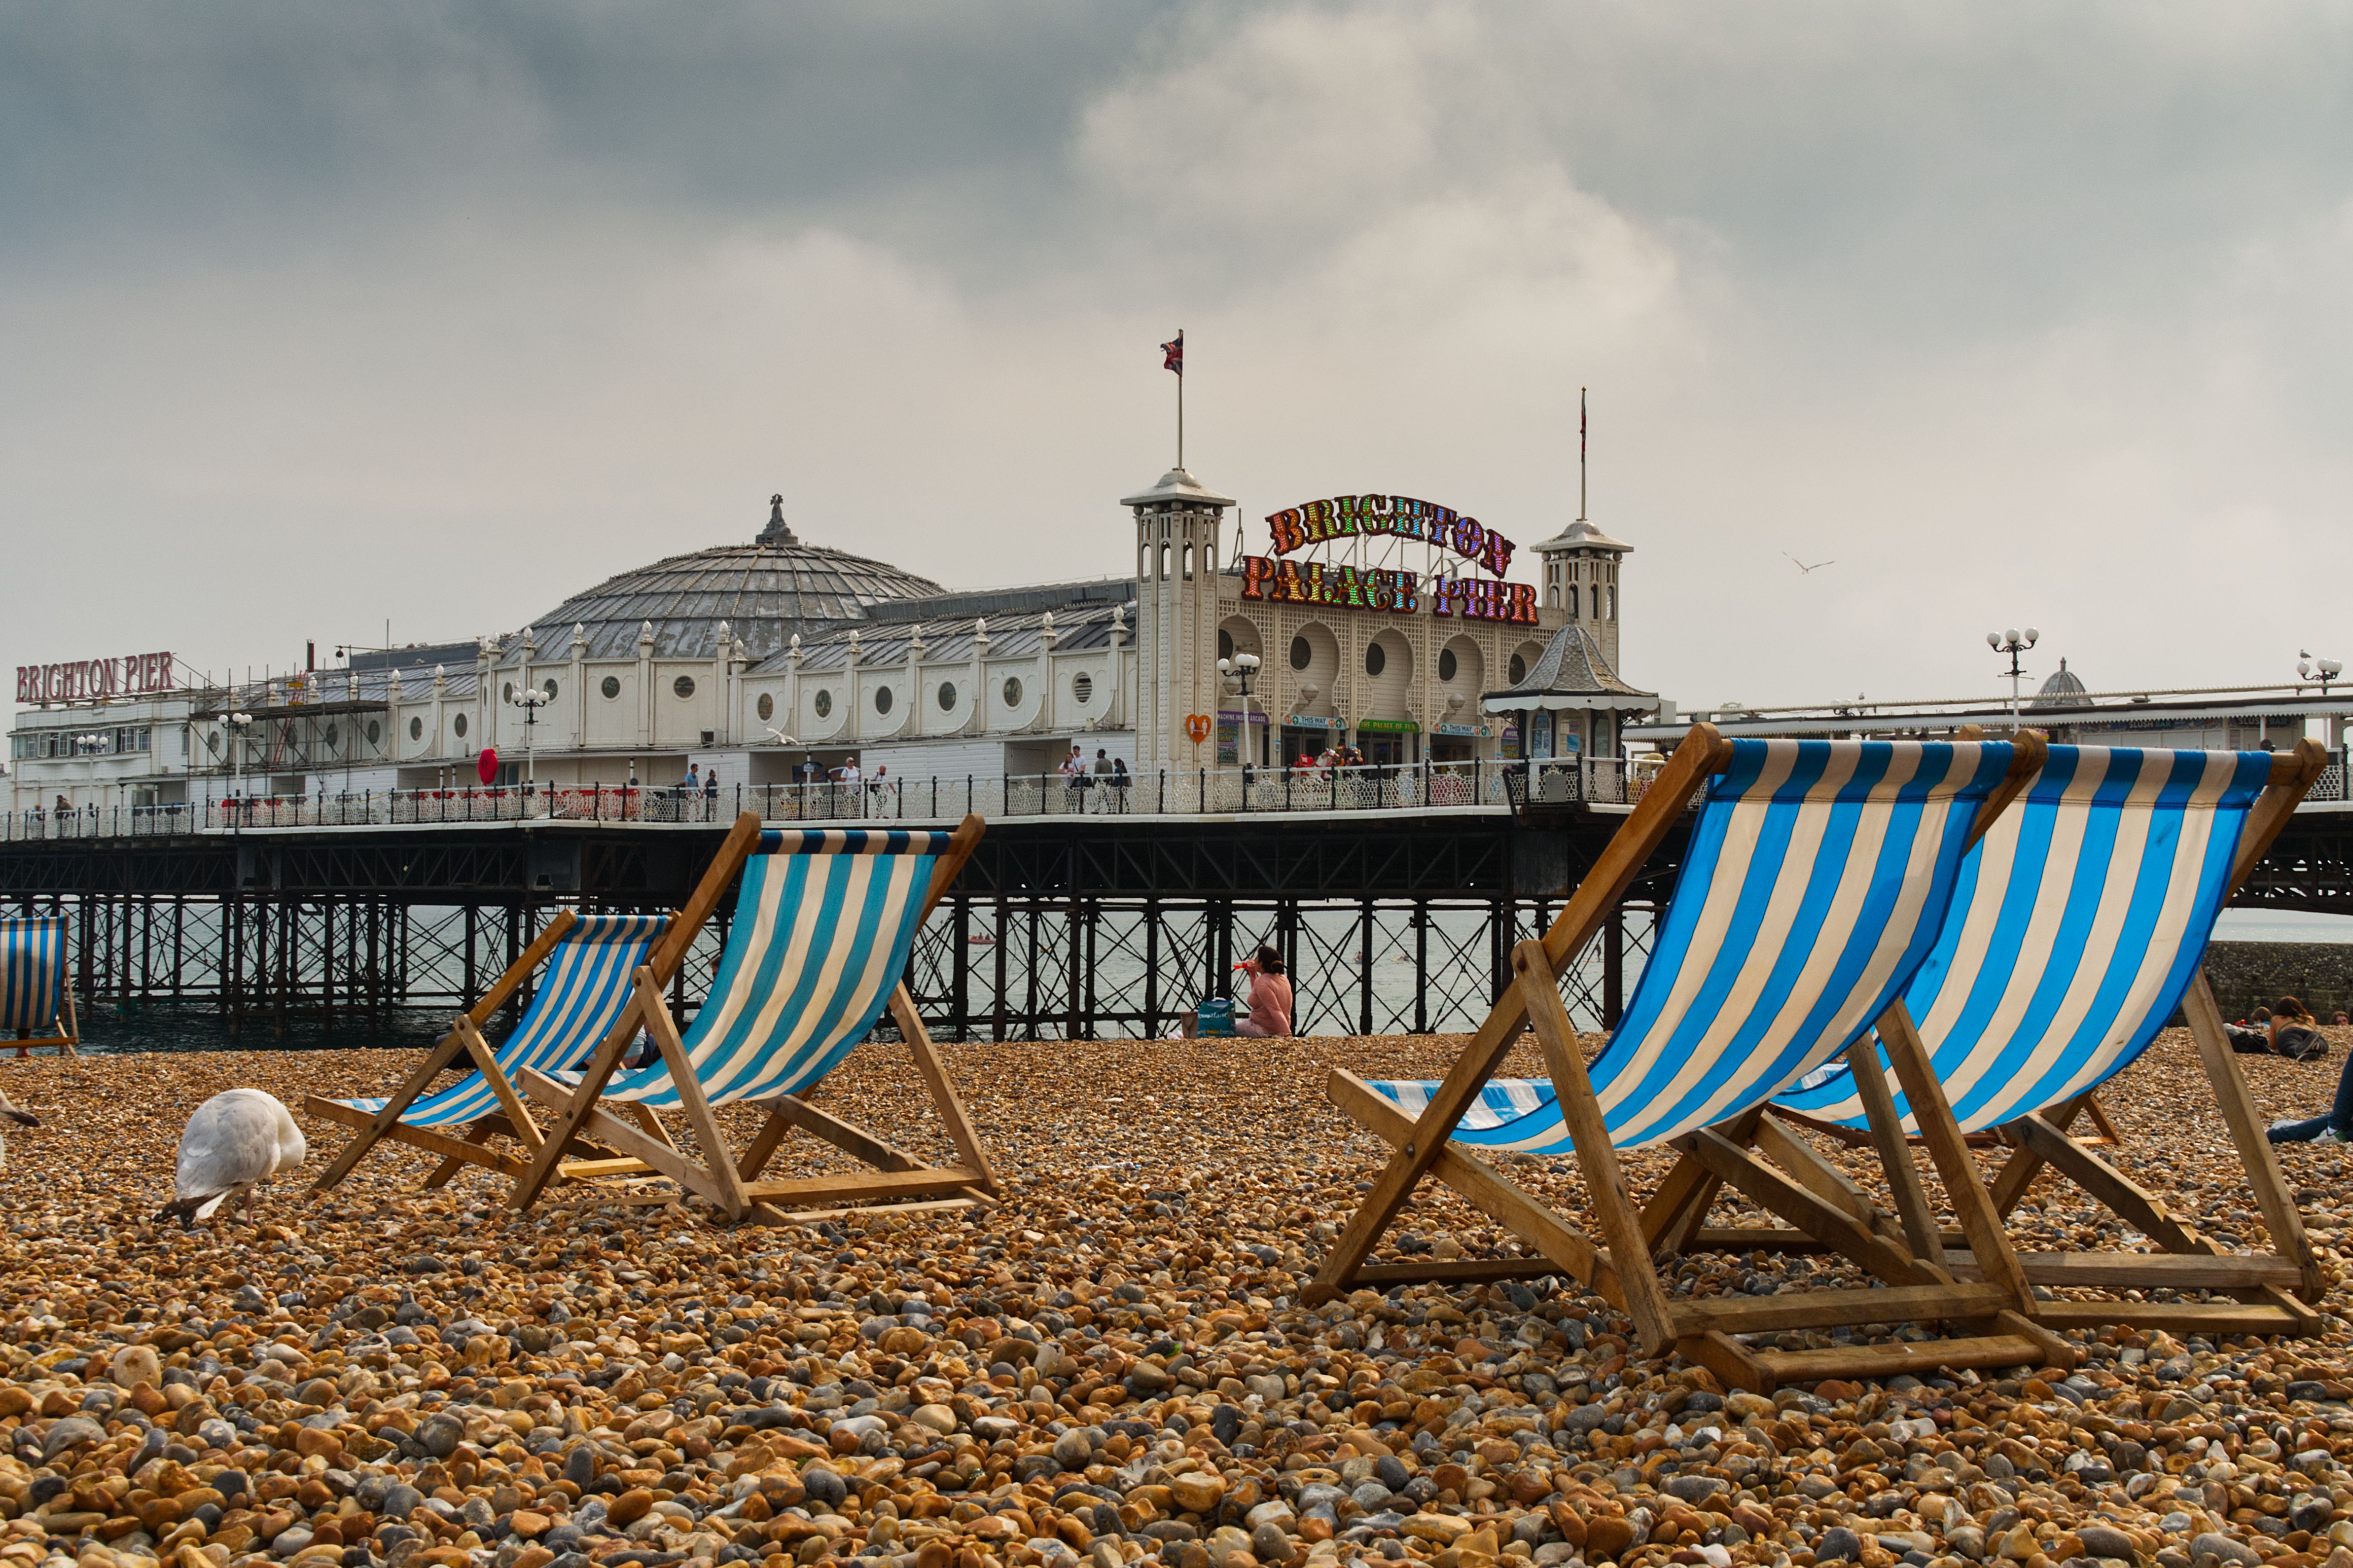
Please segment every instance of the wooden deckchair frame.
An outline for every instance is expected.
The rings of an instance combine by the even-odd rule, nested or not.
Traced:
[[[378,1142],[391,1140],[443,1158],[423,1184],[427,1190],[442,1186],[469,1163],[514,1179],[527,1168],[524,1160],[489,1145],[491,1138],[502,1134],[521,1141],[527,1152],[536,1153],[544,1137],[482,1034],[498,1009],[510,1002],[528,978],[547,961],[578,917],[569,909],[560,910],[470,1009],[453,1017],[450,1028],[375,1113],[318,1096],[307,1096],[303,1107],[309,1113],[354,1128],[358,1132],[311,1186],[313,1194],[323,1194],[340,1184]],[[458,1065],[462,1056],[481,1074],[500,1103],[500,1111],[473,1121],[461,1137],[447,1128],[409,1127],[399,1120],[443,1072]],[[607,1152],[581,1142],[577,1152],[594,1156]]]
[[[2114,1130],[2089,1092],[1994,1130],[2012,1152],[1989,1184],[1972,1168],[1968,1186],[1985,1185],[1996,1215],[2005,1221],[2046,1169],[2065,1176],[2162,1249],[2157,1252],[2060,1251],[2019,1253],[2019,1265],[2030,1285],[2056,1289],[2203,1290],[2233,1298],[2223,1302],[2137,1301],[2114,1298],[2029,1301],[2028,1313],[2048,1329],[2096,1328],[2115,1324],[2191,1333],[2310,1334],[2322,1327],[2317,1306],[2325,1288],[2318,1262],[2247,1089],[2201,963],[2182,997],[2181,1011],[2274,1246],[2270,1256],[2230,1254],[2071,1131],[2079,1117],[2088,1115],[2116,1142]],[[2237,890],[2282,831],[2328,761],[2325,747],[2307,738],[2293,751],[2274,755],[2264,791],[2250,809],[2224,897]],[[1704,1228],[1698,1218],[1714,1187],[1688,1201],[1678,1228],[1657,1250],[1820,1250],[1826,1239],[1805,1228]],[[1899,1194],[1918,1183],[1905,1146],[1874,1137],[1883,1167]],[[1936,1250],[1957,1276],[1974,1272],[1959,1235],[1935,1232]],[[1854,1053],[1854,1079],[1865,1094],[1885,1085],[1865,1040]],[[1902,1074],[1905,1062],[1891,1042],[1891,1059]],[[1699,1186],[1691,1173],[1679,1172],[1686,1186]]]
[[[51,1028],[60,1028],[58,1034],[36,1037],[30,1029],[21,1029],[4,1044],[14,1047],[20,1058],[28,1057],[32,1050],[43,1047],[57,1047],[62,1056],[79,1057],[79,1025],[69,965],[63,965],[59,980],[60,1012],[49,1021]],[[26,916],[29,919],[50,918],[39,916]]]
[[[1594,935],[1706,780],[1730,765],[1733,750],[1711,725],[1694,725],[1543,937],[1521,942],[1513,952],[1514,981],[1417,1119],[1410,1119],[1355,1074],[1335,1070],[1330,1095],[1355,1120],[1388,1139],[1398,1151],[1324,1258],[1306,1299],[1321,1303],[1360,1283],[1488,1278],[1536,1271],[1570,1273],[1629,1315],[1645,1354],[1677,1350],[1736,1385],[1759,1390],[1836,1375],[1883,1376],[1945,1366],[2073,1363],[2070,1348],[2019,1312],[2029,1293],[1987,1196],[1962,1213],[1982,1282],[1957,1282],[1940,1255],[1880,1224],[1828,1162],[1796,1155],[1798,1180],[1769,1168],[1725,1131],[1754,1139],[1765,1121],[1757,1110],[1678,1139],[1699,1179],[1678,1170],[1642,1214],[1635,1209],[1558,990],[1558,976]],[[1887,1286],[1736,1299],[1671,1301],[1650,1258],[1660,1231],[1684,1224],[1700,1188],[1729,1181],[1772,1211],[1833,1240]],[[1534,1030],[1603,1237],[1596,1242],[1449,1137],[1525,1026]],[[1372,1249],[1422,1178],[1433,1174],[1533,1247],[1544,1262],[1367,1265]],[[1808,1327],[1936,1320],[1970,1325],[1973,1332],[1943,1340],[1789,1352],[1753,1351],[1732,1336]],[[1923,1121],[1939,1168],[1968,1169],[1966,1146],[1923,1058],[1905,1075],[1906,1090],[1944,1113]],[[1971,826],[1978,837],[2041,767],[2043,747],[2030,738]],[[1915,1225],[1927,1212],[1925,1195],[1903,1207]]]
[[[639,969],[636,995],[575,1087],[528,1071],[522,1087],[545,1106],[559,1109],[548,1141],[518,1181],[512,1201],[516,1209],[529,1208],[555,1174],[586,1182],[659,1175],[714,1204],[732,1220],[753,1218],[767,1224],[807,1224],[834,1217],[854,1206],[862,1213],[974,1206],[991,1200],[998,1188],[992,1166],[902,977],[887,1002],[960,1158],[954,1167],[931,1167],[881,1138],[790,1094],[752,1102],[769,1113],[740,1157],[732,1154],[649,970]],[[628,1044],[640,1026],[652,1035],[680,1093],[681,1116],[695,1140],[699,1160],[677,1147],[649,1107],[628,1105],[639,1125],[626,1123],[598,1102]],[[759,1178],[788,1133],[797,1127],[875,1166],[874,1172],[767,1182]],[[917,923],[927,918],[971,857],[987,827],[983,817],[967,814],[936,859]],[[697,895],[723,892],[756,843],[757,818],[746,813],[737,831],[751,824],[752,835],[743,845],[725,847]],[[613,1145],[618,1158],[564,1163],[558,1131]],[[675,1193],[615,1194],[623,1202],[668,1202]],[[689,910],[698,927],[712,911]],[[798,1203],[826,1205],[815,1211],[790,1208]]]

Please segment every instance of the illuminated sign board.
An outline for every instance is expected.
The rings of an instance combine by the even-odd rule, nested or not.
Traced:
[[[1537,618],[1534,586],[1502,581],[1514,549],[1511,541],[1453,510],[1409,497],[1368,494],[1329,498],[1267,516],[1274,554],[1241,557],[1243,599],[1415,614],[1426,605],[1433,616],[1535,625]],[[1445,549],[1489,574],[1485,577],[1435,575],[1425,580],[1411,571],[1287,559],[1309,546],[1382,536]]]
[[[58,703],[152,693],[171,689],[176,685],[174,653],[164,652],[124,657],[16,667],[16,701],[34,703]]]

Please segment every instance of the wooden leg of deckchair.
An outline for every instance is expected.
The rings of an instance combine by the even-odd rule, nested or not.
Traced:
[[[1666,1294],[1649,1261],[1647,1243],[1611,1143],[1605,1119],[1591,1087],[1543,942],[1531,940],[1515,947],[1513,961],[1515,981],[1554,1084],[1556,1100],[1573,1141],[1588,1195],[1614,1259],[1618,1260],[1627,1310],[1647,1354],[1662,1354],[1675,1340]]]
[[[1850,1258],[1892,1285],[1935,1284],[1948,1279],[1945,1272],[1915,1258],[1901,1243],[1884,1237],[1841,1209],[1828,1203],[1708,1129],[1703,1129],[1676,1139],[1676,1146],[1700,1158],[1721,1178],[1761,1207],[1810,1235],[1830,1248]]]
[[[628,1117],[649,1135],[673,1149],[677,1149],[677,1143],[652,1108],[641,1101],[628,1101],[623,1107]]]
[[[1970,1249],[1985,1279],[2002,1285],[2023,1308],[2033,1300],[2026,1278],[1967,1145],[1927,1050],[1900,997],[1878,1019],[1878,1029],[1905,1092],[1908,1107],[1939,1174]],[[1941,1246],[1931,1255],[1941,1258]]]
[[[2255,1112],[2227,1037],[2225,1025],[2201,966],[2183,995],[2181,1005],[2225,1122],[2241,1158],[2276,1253],[2296,1264],[2303,1280],[2296,1293],[2308,1302],[2318,1303],[2326,1288],[2319,1266],[2263,1128]]]
[[[760,1126],[737,1162],[737,1172],[740,1179],[746,1183],[756,1180],[775,1155],[795,1124],[771,1105]]]
[[[599,1106],[592,1106],[582,1118],[580,1137],[606,1144],[628,1157],[628,1161],[591,1161],[582,1169],[568,1162],[561,1167],[569,1174],[586,1176],[630,1173],[627,1162],[641,1163],[646,1173],[664,1175],[724,1208],[724,1194],[709,1170],[661,1139],[652,1137]],[[527,1068],[521,1076],[522,1088],[543,1103],[563,1103],[566,1088]]]
[[[1339,1294],[1371,1253],[1419,1183],[1430,1173],[1456,1126],[1517,1040],[1528,1013],[1520,986],[1507,987],[1418,1119],[1414,1135],[1405,1140],[1325,1254],[1303,1299],[1314,1305]],[[1729,762],[1731,748],[1712,727],[1695,723],[1597,858],[1542,940],[1547,968],[1556,974],[1592,939],[1660,844],[1673,831],[1695,789]],[[1629,1274],[1643,1273],[1639,1253],[1622,1255]]]
[[[424,1182],[422,1190],[436,1190],[445,1185],[470,1163],[453,1154],[446,1156]],[[470,1130],[464,1142],[475,1145],[486,1144],[492,1134],[492,1129],[487,1121],[478,1121]]]
[[[2006,1220],[2048,1165],[2043,1157],[2027,1146],[2015,1130],[2006,1125],[2000,1131],[2005,1140],[2015,1146],[1989,1185],[1997,1214]],[[2084,1110],[2089,1095],[2079,1095],[2041,1114],[2058,1131],[2065,1134]]]
[[[64,1034],[64,1055],[79,1057],[79,1029],[77,1005],[69,984],[64,991],[66,1026]]]
[[[390,1096],[385,1104],[311,1185],[313,1194],[325,1193],[343,1180],[376,1142],[382,1139],[437,1077],[463,1053],[465,1047],[454,1026]]]
[[[2098,1129],[2103,1139],[2110,1144],[2120,1145],[2125,1142],[2123,1135],[2101,1105],[2095,1096],[2087,1094],[2084,1099],[2084,1110]]]
[[[1869,1131],[1894,1194],[1906,1241],[1916,1257],[1941,1263],[1942,1226],[1929,1205],[1881,1066],[1878,1043],[1868,1031],[1847,1052],[1851,1077],[1863,1103]]]
[[[987,1154],[902,980],[893,990],[889,1000],[889,1010],[898,1025],[965,1166],[983,1173],[983,1184],[994,1193],[997,1185]]]
[[[639,1028],[643,991],[636,991],[595,1055],[577,1084],[567,1088],[528,1069],[522,1076],[524,1091],[558,1111],[555,1120],[509,1201],[516,1210],[528,1209],[555,1173],[565,1145],[583,1133],[601,1095]],[[638,974],[649,975],[649,968],[640,965]]]
[[[1768,1116],[1760,1121],[1755,1140],[1757,1152],[1770,1160],[1797,1183],[1889,1242],[1912,1251],[1915,1259],[1924,1256],[1914,1248],[1910,1235],[1856,1183],[1776,1118]]]
[[[519,1140],[535,1152],[544,1138],[491,1050],[470,1018],[461,1016],[457,1021],[455,1029],[481,1076],[491,1089]]]
[[[925,1163],[881,1139],[795,1096],[786,1095],[766,1103],[773,1119],[788,1127],[798,1127],[862,1161],[886,1172],[925,1169]]]
[[[2181,1254],[2211,1251],[2211,1246],[2195,1229],[2173,1215],[2164,1202],[2071,1138],[2041,1115],[2031,1114],[2010,1124],[2027,1147],[2165,1249]]]
[[[670,1072],[674,1089],[680,1097],[681,1113],[697,1143],[702,1163],[718,1193],[719,1205],[731,1219],[741,1220],[749,1214],[750,1202],[697,1075],[649,974],[641,968],[638,981],[640,1008]]]
[[[1431,1166],[1433,1175],[1546,1259],[1550,1267],[1578,1279],[1612,1304],[1625,1310],[1626,1296],[1616,1260],[1543,1204],[1521,1190],[1488,1163],[1450,1142]],[[1419,1135],[1419,1124],[1366,1081],[1345,1069],[1335,1068],[1327,1080],[1328,1096],[1346,1115],[1398,1149]],[[1370,1265],[1351,1279],[1383,1279],[1402,1277],[1402,1266],[1392,1271]],[[1448,1278],[1444,1272],[1416,1265],[1414,1278]],[[1638,1255],[1632,1266],[1637,1271],[1649,1272]]]

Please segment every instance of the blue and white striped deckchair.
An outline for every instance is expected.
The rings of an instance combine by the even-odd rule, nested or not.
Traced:
[[[2272,754],[2053,746],[2040,774],[1962,863],[1951,917],[1904,997],[1960,1127],[1975,1132],[2088,1093],[2138,1058],[2179,1005],[2198,968],[2228,891],[2247,816],[2271,778]],[[1867,1116],[1851,1070],[1841,1063],[1776,1102],[1816,1119],[1862,1129]],[[1918,1131],[1892,1069],[1887,1080],[1907,1131]]]
[[[1777,1092],[1851,1047],[1896,999],[1936,942],[1965,849],[2039,763],[2042,742],[1724,741],[1704,724],[1686,736],[1545,937],[1514,950],[1514,983],[1444,1080],[1368,1083],[1341,1070],[1332,1074],[1333,1099],[1398,1151],[1318,1271],[1311,1301],[1366,1282],[1556,1268],[1579,1278],[1628,1311],[1647,1352],[1672,1345],[1743,1387],[1920,1365],[2010,1365],[2072,1352],[2015,1311],[2026,1289],[1989,1213],[1971,1233],[1987,1240],[1987,1283],[1957,1287],[1941,1266],[1881,1237],[1819,1196],[1763,1169],[1714,1129],[1728,1121],[1748,1121]],[[1764,1204],[1808,1215],[1891,1288],[1778,1296],[1768,1310],[1750,1302],[1670,1302],[1650,1262],[1651,1242],[1626,1191],[1616,1152],[1671,1141]],[[1589,1067],[1582,1060],[1557,987],[1559,975],[1593,937],[1704,783],[1676,885],[1618,1029]],[[1541,1259],[1497,1265],[1366,1264],[1372,1247],[1423,1174],[1433,1173],[1535,1248]],[[1732,1339],[1763,1311],[1781,1327],[1956,1319],[1993,1326],[1976,1337],[1821,1352],[1753,1352]],[[1577,1155],[1608,1254],[1481,1159],[1486,1152]],[[1491,1075],[1527,1026],[1534,1028],[1550,1079],[1497,1081]],[[1939,1158],[1967,1162],[1957,1131]]]
[[[2318,1300],[2318,1263],[2258,1122],[2200,966],[2222,906],[2286,822],[2326,760],[2316,742],[2285,754],[2054,746],[2038,777],[1964,861],[1952,912],[1933,952],[1908,986],[1905,1004],[1943,1096],[1964,1130],[2002,1129],[2020,1147],[1991,1185],[1994,1207],[2006,1214],[2046,1163],[2059,1166],[2174,1258],[2104,1254],[2021,1254],[2029,1277],[2040,1283],[2232,1289],[2243,1305],[2082,1300],[2038,1306],[2037,1315],[2062,1327],[2121,1322],[2205,1331],[2312,1332],[2318,1317],[2286,1291]],[[2138,1058],[2178,1007],[2182,1010],[2266,1223],[2276,1257],[2210,1259],[2216,1249],[2156,1197],[2066,1134],[2069,1121],[2093,1091]],[[1867,1111],[1853,1068],[1833,1065],[1776,1102],[1805,1117],[1849,1127],[1863,1125]],[[1883,1047],[1873,1062],[1906,1131],[1918,1125]]]
[[[1846,1050],[1902,992],[1936,942],[1975,816],[2011,766],[2008,743],[1909,744],[1869,742],[1734,741],[1730,766],[1710,785],[1651,954],[1607,1047],[1587,1068],[1614,1146],[1624,1150],[1657,1143],[1741,1114]],[[1549,1080],[1490,1080],[1450,1135],[1465,1145],[1517,1153],[1567,1154],[1574,1147]],[[1372,1086],[1418,1118],[1439,1084],[1389,1079]]]
[[[659,1006],[642,1005],[638,1010],[662,1049],[657,1060],[639,1069],[615,1073],[600,1060],[584,1073],[533,1072],[522,1079],[534,1097],[565,1113],[560,1124],[628,1151],[647,1167],[711,1198],[738,1218],[754,1204],[793,1198],[808,1184],[753,1181],[765,1154],[740,1164],[727,1157],[712,1110],[742,1100],[768,1103],[786,1124],[832,1121],[798,1101],[865,1039],[901,988],[921,923],[980,836],[979,818],[955,831],[848,829],[765,831],[744,855],[733,921],[713,984],[681,1038]],[[824,1189],[838,1197],[855,1185],[902,1195],[952,1193],[993,1181],[974,1141],[964,1165],[946,1171],[901,1169]],[[704,1156],[702,1164],[598,1108],[596,1100],[684,1114]],[[897,1013],[961,1148],[969,1129],[910,1006]],[[566,1173],[607,1174],[609,1162],[565,1167]]]
[[[59,1047],[62,1054],[78,1054],[78,1023],[67,974],[67,917],[60,915],[0,917],[0,1040],[12,1040],[20,1057],[43,1045]]]
[[[389,1137],[512,1174],[522,1170],[521,1162],[486,1149],[479,1138],[459,1153],[432,1130],[463,1127],[507,1131],[533,1144],[536,1134],[514,1085],[519,1073],[571,1068],[597,1047],[631,1000],[633,973],[649,956],[670,921],[662,914],[578,915],[564,910],[471,1012],[459,1019],[444,1044],[391,1096],[339,1100],[309,1097],[306,1110],[359,1129],[360,1134],[313,1184],[322,1192],[337,1184],[377,1140]],[[480,1026],[543,963],[544,968],[524,1016],[494,1052],[480,1039]],[[435,1076],[469,1055],[476,1068],[445,1089],[426,1093]],[[430,1184],[448,1179],[446,1167]]]

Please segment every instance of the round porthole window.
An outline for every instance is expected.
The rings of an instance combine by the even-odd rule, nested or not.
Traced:
[[[1377,641],[1367,645],[1365,656],[1365,672],[1369,677],[1377,677],[1383,672],[1386,663],[1386,653],[1384,648]]]
[[[696,689],[694,680],[691,676],[680,675],[673,683],[673,689],[676,696],[682,700],[693,697]]]
[[[832,699],[829,691],[821,689],[816,695],[813,701],[813,708],[817,716],[821,719],[828,717],[832,707]]]
[[[1438,672],[1440,682],[1451,682],[1456,677],[1459,667],[1459,661],[1456,654],[1451,647],[1440,650],[1438,664]]]
[[[421,739],[423,731],[423,724],[420,717],[412,717],[408,725],[408,737],[413,741]]]
[[[512,704],[514,695],[514,686],[511,680],[502,686],[501,694],[501,700]]]
[[[543,681],[542,689],[543,694],[547,699],[552,700],[556,697],[558,690],[557,683],[553,678]]]
[[[1233,656],[1235,649],[1231,632],[1228,629],[1220,628],[1218,634],[1218,655],[1220,659],[1228,659]]]
[[[773,718],[775,706],[774,698],[771,694],[763,693],[756,699],[755,709],[758,717],[763,722]]]
[[[600,689],[603,697],[608,700],[617,699],[620,692],[621,684],[617,677],[609,675],[601,679]]]
[[[883,685],[876,689],[874,697],[874,704],[878,714],[888,714],[891,710],[893,700],[892,689]]]
[[[1308,640],[1303,636],[1298,636],[1293,638],[1289,650],[1289,662],[1293,670],[1303,670],[1309,668],[1313,658],[1313,649]]]
[[[1526,673],[1526,663],[1524,656],[1515,652],[1511,658],[1508,668],[1509,680],[1515,685],[1525,679]]]
[[[940,708],[944,710],[952,710],[955,706],[956,699],[956,691],[954,683],[943,681],[938,689],[937,699]]]
[[[381,726],[378,721],[371,720],[367,722],[365,733],[368,742],[372,745],[379,744],[381,738]]]
[[[1008,678],[1004,681],[1001,690],[1002,701],[1008,707],[1018,707],[1022,700],[1024,693],[1023,684],[1018,678]]]
[[[1082,706],[1090,703],[1094,685],[1091,677],[1083,672],[1073,677],[1071,686],[1072,695],[1077,703]]]
[[[339,726],[330,722],[325,728],[323,734],[324,746],[331,751],[338,744],[340,737]]]
[[[206,738],[207,749],[215,754],[218,754],[222,749],[222,738],[219,731],[207,731]],[[412,731],[421,730],[421,721],[412,720]]]
[[[468,730],[468,716],[462,712],[455,716],[453,722],[453,731],[458,738],[464,738]]]

